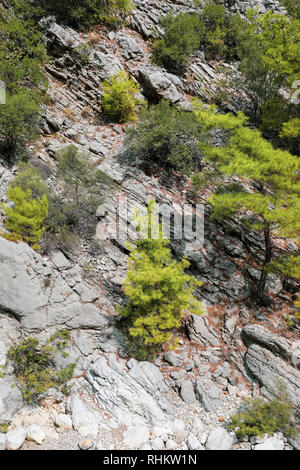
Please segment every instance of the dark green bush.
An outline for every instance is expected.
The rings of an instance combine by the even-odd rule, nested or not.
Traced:
[[[132,2],[128,0],[61,0],[59,3],[54,0],[43,0],[38,2],[47,14],[55,14],[58,20],[63,21],[79,29],[87,29],[97,23],[104,23],[113,26],[122,23],[126,17],[132,10]]]
[[[60,330],[53,334],[46,343],[42,347],[36,338],[29,337],[18,345],[10,348],[7,355],[8,362],[12,364],[14,368],[14,372],[21,387],[24,398],[29,402],[35,401],[39,396],[44,393],[50,388],[54,387],[64,393],[68,393],[69,389],[66,383],[72,378],[76,363],[71,363],[64,368],[57,370],[54,364],[55,356],[59,353],[66,357],[67,353],[65,351],[70,335],[67,330]]]
[[[165,31],[164,37],[154,42],[154,48],[153,61],[158,64],[163,66],[170,70],[179,72],[183,70],[187,61],[195,50],[199,49],[202,33],[203,25],[196,14],[183,13],[176,16],[170,14],[160,20],[162,26],[164,27]]]
[[[200,14],[200,19],[203,26],[203,34],[201,38],[201,44],[204,48],[206,55],[208,59],[219,58],[227,60],[235,59],[238,57],[239,41],[240,35],[243,29],[243,21],[240,16],[241,15],[229,13],[224,6],[220,4],[217,0],[209,0]]]
[[[141,163],[150,165],[157,164],[182,172],[187,173],[195,169],[199,166],[199,149],[198,142],[201,135],[201,129],[193,113],[178,110],[176,107],[170,105],[168,101],[161,101],[158,105],[154,105],[147,109],[143,109],[140,114],[140,118],[136,126],[128,129],[127,132],[126,142],[128,146],[138,157]]]
[[[281,432],[287,436],[292,435],[291,421],[292,417],[292,408],[290,402],[277,399],[267,402],[259,398],[246,400],[243,404],[241,411],[232,416],[228,428],[235,431],[236,435],[240,438],[244,438],[246,436],[262,436],[265,434],[273,434],[276,432]]]

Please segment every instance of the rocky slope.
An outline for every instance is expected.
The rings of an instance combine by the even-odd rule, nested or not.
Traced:
[[[92,163],[110,177],[113,183],[103,186],[104,205],[98,209],[93,226],[84,230],[76,252],[54,252],[47,258],[38,254],[22,243],[15,244],[0,237],[0,365],[4,364],[8,349],[29,334],[44,342],[57,327],[70,329],[71,335],[67,361],[76,360],[72,392],[68,398],[52,390],[40,399],[38,407],[25,405],[15,381],[13,370],[8,369],[0,382],[0,423],[10,423],[9,434],[0,434],[0,448],[74,449],[79,448],[114,449],[239,449],[288,449],[300,447],[299,437],[288,441],[282,435],[241,443],[224,426],[243,398],[261,393],[271,397],[280,382],[284,383],[296,406],[300,399],[300,353],[299,326],[289,330],[284,321],[285,316],[294,314],[292,298],[298,287],[270,273],[266,287],[273,300],[273,307],[254,307],[247,299],[258,276],[263,248],[262,234],[242,232],[238,219],[220,225],[209,220],[209,207],[205,204],[205,241],[202,250],[191,251],[189,237],[172,245],[177,257],[186,255],[191,262],[191,272],[204,282],[198,293],[206,308],[205,316],[188,319],[179,335],[180,347],[177,352],[164,350],[153,364],[127,358],[116,320],[116,307],[122,300],[122,283],[126,274],[128,253],[122,241],[103,240],[108,220],[121,197],[126,197],[129,207],[144,207],[153,196],[167,214],[190,202],[190,180],[174,175],[143,173],[123,146],[124,126],[106,123],[100,113],[101,82],[123,69],[129,72],[141,86],[144,97],[151,100],[164,98],[188,108],[192,96],[206,97],[215,92],[222,77],[216,63],[207,63],[203,54],[192,57],[185,77],[180,78],[149,62],[153,28],[158,28],[158,17],[171,11],[191,11],[192,1],[135,1],[135,8],[128,26],[116,33],[103,27],[96,28],[97,41],[89,46],[89,62],[84,64],[73,52],[77,45],[90,43],[91,36],[57,24],[53,18],[43,19],[42,23],[51,61],[46,67],[49,83],[50,104],[44,109],[41,138],[31,147],[32,163],[40,169],[55,192],[60,190],[56,175],[55,154],[63,147],[72,143],[88,153]],[[7,186],[15,171],[0,159],[0,199],[5,202]],[[271,6],[279,9],[277,2],[253,2],[226,2],[227,7],[243,14],[249,5],[258,4],[262,12]],[[278,253],[297,250],[297,246],[278,238],[275,242]],[[233,89],[228,95],[227,109],[235,109],[242,105]],[[90,265],[93,271],[87,276]]]

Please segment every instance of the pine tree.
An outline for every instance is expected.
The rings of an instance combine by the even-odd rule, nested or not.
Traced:
[[[164,238],[162,231],[155,220],[155,204],[151,202],[148,208],[148,216],[137,219],[142,239],[137,241],[136,248],[132,250],[129,259],[129,267],[123,290],[128,298],[128,303],[120,308],[120,314],[127,319],[130,327],[129,332],[133,339],[140,340],[150,349],[171,341],[172,334],[171,329],[179,328],[185,311],[196,314],[203,313],[201,305],[193,295],[194,290],[202,283],[184,272],[190,263],[185,259],[178,261],[174,259],[168,246],[168,240]],[[149,229],[140,228],[149,222]],[[152,239],[150,232],[152,223],[152,230]]]
[[[8,204],[4,204],[3,206],[6,217],[5,224],[6,228],[11,232],[10,235],[2,233],[2,235],[9,239],[26,241],[33,249],[39,249],[39,245],[38,243],[42,238],[45,228],[43,224],[48,214],[48,201],[45,193],[42,197],[34,199],[29,188],[26,192],[19,186],[12,187],[10,186],[7,193],[9,200],[13,202],[14,207],[10,207]]]
[[[223,219],[235,214],[241,215],[245,224],[253,230],[263,231],[265,243],[265,255],[260,278],[256,294],[260,300],[265,301],[264,293],[267,276],[267,268],[273,257],[272,239],[273,233],[287,237],[298,237],[300,232],[300,185],[299,178],[300,162],[298,158],[287,151],[276,149],[262,137],[259,131],[249,129],[246,125],[245,117],[241,112],[237,116],[216,113],[214,108],[205,108],[200,105],[196,106],[196,115],[208,133],[214,129],[223,129],[227,132],[226,144],[218,147],[209,142],[202,145],[202,149],[218,171],[225,175],[236,175],[242,178],[247,177],[252,185],[252,190],[247,191],[239,185],[228,186],[228,191],[218,191],[211,197],[212,211],[212,218]],[[249,210],[254,217],[249,217]]]
[[[79,151],[75,145],[69,145],[57,153],[58,167],[58,176],[63,179],[67,186],[69,194],[73,194],[77,205],[84,196],[83,191],[84,188],[90,188],[96,184],[97,177],[97,173],[91,163],[89,163],[87,155]]]

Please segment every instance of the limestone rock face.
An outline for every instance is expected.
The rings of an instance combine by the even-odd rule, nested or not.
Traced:
[[[234,442],[234,437],[225,429],[220,427],[215,429],[209,433],[206,444],[206,449],[209,450],[229,450],[231,449]]]
[[[284,384],[291,399],[296,406],[300,404],[300,392],[299,388],[300,378],[299,364],[297,359],[300,352],[299,341],[292,342],[273,333],[263,326],[256,324],[251,324],[244,327],[242,334],[248,347],[245,357],[245,362],[251,373],[270,394],[275,394],[280,383]]]
[[[198,343],[204,346],[219,346],[219,340],[218,336],[216,332],[213,328],[209,326],[207,319],[203,316],[192,315],[187,323],[188,333],[191,341]]]
[[[129,372],[122,360],[119,362],[114,354],[110,354],[109,359],[101,357],[91,366],[86,375],[85,378],[92,387],[96,400],[122,424],[129,426],[146,425],[165,426],[170,427],[174,421],[174,417],[164,412],[160,406],[158,400],[168,389],[158,368],[152,364],[146,362],[138,363],[132,367]]]
[[[252,344],[248,349],[245,357],[245,361],[250,371],[260,384],[264,386],[269,393],[276,394],[276,392],[280,383],[284,384],[287,392],[295,405],[299,405],[300,401],[300,392],[299,388],[300,372],[292,366],[288,365],[286,361],[275,355],[270,351],[256,344]]]
[[[0,422],[10,422],[15,412],[22,406],[23,402],[22,394],[16,385],[14,379],[9,376],[5,376],[4,378],[0,378]]]
[[[81,278],[75,282],[73,288],[67,283],[63,276],[64,271],[68,272],[70,265],[63,255],[54,254],[54,264],[45,260],[24,243],[11,243],[0,236],[0,311],[10,313],[20,321],[22,327],[29,331],[36,330],[42,330],[51,326],[66,326],[72,329],[77,328],[89,328],[101,330],[106,328],[110,323],[109,319],[99,309],[93,302],[99,297],[82,282]],[[60,269],[58,273],[56,266]]]

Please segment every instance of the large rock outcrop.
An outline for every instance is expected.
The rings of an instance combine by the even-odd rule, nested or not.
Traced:
[[[174,423],[174,416],[165,412],[163,408],[162,401],[164,394],[168,389],[159,369],[153,364],[146,362],[137,363],[133,359],[133,365],[129,371],[124,360],[118,360],[117,355],[111,354],[107,357],[100,357],[89,369],[85,378],[91,386],[97,402],[116,418],[118,422],[127,426],[148,425],[170,428]]]
[[[69,264],[62,254],[54,257],[54,262],[59,263],[59,272],[56,265],[46,260],[24,243],[14,243],[0,237],[0,313],[9,313],[20,322],[22,327],[29,331],[34,330],[38,331],[53,326],[64,326],[71,329],[92,329],[101,330],[106,328],[110,323],[109,318],[98,307],[94,302],[98,297],[92,289],[84,283],[76,268],[71,269]]]
[[[300,352],[299,341],[289,341],[276,335],[263,326],[262,325],[248,325],[244,328],[242,333],[246,344],[248,348],[245,357],[245,363],[251,373],[266,390],[266,392],[272,395],[276,395],[281,384],[285,386],[286,390],[295,406],[299,406],[300,400],[300,391],[299,387],[300,379],[300,372],[294,365],[299,365],[297,360]]]

